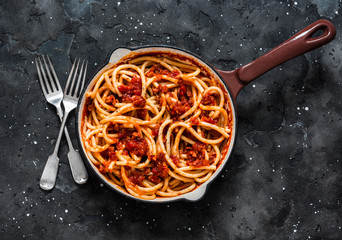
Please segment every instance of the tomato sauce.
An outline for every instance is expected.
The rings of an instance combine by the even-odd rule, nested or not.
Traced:
[[[170,113],[172,117],[177,119],[178,117],[182,115],[186,112],[191,108],[189,102],[185,100],[181,101],[177,101],[174,105],[170,107]]]
[[[202,116],[201,119],[202,121],[207,122],[213,124],[217,124],[218,120],[218,118],[214,119],[210,117],[204,116]]]
[[[116,100],[114,96],[112,95],[110,95],[106,97],[105,102],[105,103],[110,104],[114,106],[116,104]]]
[[[146,101],[145,98],[144,98],[141,96],[133,95],[131,98],[131,99],[133,102],[133,106],[135,107],[139,107],[141,108],[145,106],[146,105]]]
[[[204,95],[201,101],[202,104],[205,105],[209,105],[213,106],[216,105],[216,101],[214,96],[211,95],[213,94],[208,93]]]
[[[153,166],[150,170],[150,173],[152,173],[152,175],[148,176],[148,179],[153,182],[158,183],[164,178],[166,178],[168,175],[168,168],[165,162],[166,162],[165,155],[164,153],[160,153],[154,158],[152,158],[153,162],[152,160],[151,162]]]
[[[161,75],[165,75],[173,78],[178,79],[180,78],[180,74],[179,71],[176,70],[170,71],[168,69],[164,69],[164,67],[159,64],[154,64],[149,70],[146,74],[146,76],[151,78],[152,77],[157,76],[157,77]]]
[[[140,137],[133,137],[125,140],[125,149],[126,149],[130,152],[131,152],[140,157],[146,156],[148,152],[148,145],[146,140]]]
[[[185,148],[185,152],[187,156],[187,159],[186,164],[189,166],[194,166],[198,167],[205,166],[211,165],[210,164],[209,160],[206,160],[205,157],[205,151],[207,147],[207,144],[200,142],[196,142],[196,143],[191,146],[193,147],[187,147]]]
[[[153,138],[154,137],[158,136],[159,132],[159,129],[161,124],[160,123],[158,124],[154,127],[153,126],[152,133]]]
[[[179,159],[176,155],[172,155],[171,158],[172,162],[177,166],[180,164],[180,160]]]
[[[169,88],[165,85],[158,85],[158,87],[154,87],[152,90],[154,94],[156,94],[161,93],[159,92],[165,93],[169,92]]]
[[[137,185],[141,185],[145,178],[145,177],[142,172],[135,170],[131,170],[129,175],[128,178],[132,183]]]
[[[131,79],[131,82],[127,85],[121,84],[118,88],[118,89],[122,95],[122,101],[132,102],[132,96],[136,95],[137,96],[141,96],[142,90],[142,82],[140,76],[139,76],[135,74]]]

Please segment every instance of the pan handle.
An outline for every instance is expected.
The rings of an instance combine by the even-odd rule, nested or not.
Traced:
[[[331,41],[336,36],[336,30],[333,24],[327,20],[321,19],[311,24],[277,47],[248,64],[230,72],[223,71],[219,71],[223,78],[228,85],[234,85],[233,97],[235,98],[240,90],[246,85],[258,77],[277,66],[291,59],[317,48]],[[316,37],[312,36],[320,31],[320,30],[324,30],[322,34]],[[228,81],[237,81],[237,82],[229,84]]]

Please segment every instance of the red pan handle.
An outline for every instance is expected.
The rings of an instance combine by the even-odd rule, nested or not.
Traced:
[[[246,85],[258,77],[277,66],[291,59],[317,48],[331,41],[336,36],[336,30],[333,24],[326,20],[322,19],[315,22],[305,28],[286,41],[267,53],[250,63],[230,72],[218,70],[223,79],[228,85],[229,89],[230,89],[234,99],[235,99],[240,90]],[[324,31],[320,36],[314,37],[312,36],[316,33],[320,30]]]

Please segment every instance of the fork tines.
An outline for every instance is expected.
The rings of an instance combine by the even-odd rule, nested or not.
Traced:
[[[83,60],[80,69],[79,66],[81,60],[76,58],[70,71],[66,85],[64,92],[64,95],[68,95],[72,97],[76,97],[78,98],[84,86],[87,69],[87,64],[89,63],[85,60]],[[78,78],[77,83],[75,88],[74,89],[75,79],[78,74]],[[81,88],[79,85],[81,81],[82,83]],[[71,82],[71,87],[70,85]]]
[[[47,56],[48,64],[44,56],[43,54],[42,57],[44,64],[43,64],[41,59],[42,58],[38,57],[35,59],[36,69],[37,67],[38,76],[42,90],[45,96],[50,93],[52,92],[61,90],[61,86],[60,85],[55,71],[49,57]],[[48,78],[46,75],[47,72]]]

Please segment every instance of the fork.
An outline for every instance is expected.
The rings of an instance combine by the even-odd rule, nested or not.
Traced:
[[[86,169],[79,153],[74,149],[67,129],[65,125],[66,120],[69,113],[74,107],[67,112],[65,112],[64,117],[61,105],[62,100],[63,100],[63,104],[66,110],[66,105],[71,105],[65,102],[63,99],[63,93],[54,69],[48,56],[47,57],[49,64],[47,64],[44,55],[43,60],[49,80],[47,78],[40,58],[35,59],[40,84],[45,97],[48,102],[56,107],[57,113],[60,118],[62,125],[53,154],[48,159],[43,172],[40,183],[41,188],[48,191],[54,187],[57,175],[59,160],[57,155],[63,130],[63,127],[69,147],[68,159],[73,177],[76,183],[81,184],[86,183],[88,176]],[[78,82],[76,89],[77,91],[82,75],[84,61],[83,61],[79,75]],[[75,66],[76,60],[75,61],[68,77],[67,86],[70,81]],[[83,76],[83,82],[80,91],[81,91],[84,85],[84,80],[86,75],[87,65],[86,63]],[[74,84],[77,72],[80,60],[78,62],[73,79]],[[66,90],[64,94],[67,99]],[[53,81],[52,75],[55,77]],[[49,67],[52,71],[50,73]],[[77,106],[77,101],[76,104],[72,104]]]

